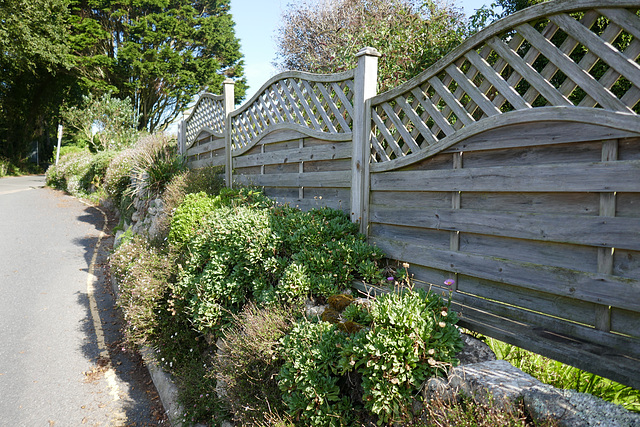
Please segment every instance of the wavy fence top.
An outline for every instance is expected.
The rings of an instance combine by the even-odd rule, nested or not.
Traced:
[[[278,75],[266,82],[258,92],[243,106],[231,114],[232,150],[240,150],[248,147],[270,128],[275,126],[306,131],[311,134],[346,134],[352,132],[352,126],[354,83],[353,85],[354,70],[330,75],[318,75],[300,72],[286,72]]]
[[[204,93],[200,97],[193,109],[191,114],[185,121],[186,124],[185,135],[186,144],[189,145],[194,142],[199,133],[204,129],[219,136],[223,134],[225,126],[224,96]]]
[[[640,100],[640,20],[638,14],[639,1],[610,0],[549,2],[529,8],[497,22],[472,37],[425,72],[401,86],[371,99],[371,161],[380,163],[402,158],[428,149],[459,130],[491,117],[514,111],[526,111],[534,108],[554,106],[596,108],[627,114],[637,114]]]

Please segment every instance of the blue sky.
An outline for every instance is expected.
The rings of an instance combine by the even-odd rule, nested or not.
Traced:
[[[250,87],[246,99],[250,98],[268,79],[276,74],[276,70],[271,65],[275,57],[275,31],[279,24],[281,13],[289,3],[295,2],[295,0],[231,0],[231,11],[235,24],[236,36],[241,40],[241,51],[244,55],[245,67],[245,73]],[[486,4],[490,4],[493,0],[453,0],[454,4],[462,9],[467,16],[473,14],[475,10]]]

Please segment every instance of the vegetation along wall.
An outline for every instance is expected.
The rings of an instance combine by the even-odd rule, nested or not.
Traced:
[[[358,68],[346,73],[322,76],[290,72],[272,78],[241,108],[233,112],[231,83],[225,96],[203,95],[189,118],[182,123],[180,138],[182,149],[193,167],[214,163],[225,165],[227,183],[256,184],[279,201],[302,207],[329,206],[344,210],[389,257],[410,263],[417,286],[440,288],[445,279],[455,279],[453,300],[463,326],[640,389],[640,120],[638,116],[640,96],[640,20],[637,1],[584,0],[543,3],[500,20],[469,39],[419,76],[385,93],[375,95],[377,52],[369,47],[360,51]]]

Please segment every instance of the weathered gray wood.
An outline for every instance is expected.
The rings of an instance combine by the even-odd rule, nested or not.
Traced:
[[[354,106],[353,129],[353,148],[350,186],[352,191],[350,201],[351,210],[350,215],[352,222],[359,223],[361,232],[366,234],[368,221],[369,167],[369,159],[370,155],[369,138],[371,130],[371,118],[372,114],[369,99],[376,95],[377,69],[378,60],[380,53],[372,48],[365,48],[357,53],[358,63],[354,80],[354,93],[353,102]]]
[[[572,269],[592,273],[598,273],[597,262],[598,248],[582,245],[576,245],[561,243],[504,237],[471,233],[462,233],[460,245],[460,252],[480,254],[490,257],[506,259],[537,264]]]
[[[595,216],[599,214],[600,193],[541,193],[537,192],[529,193],[502,193],[480,192],[476,193],[465,192],[461,205],[463,209],[487,211],[558,214],[579,215]]]
[[[556,65],[559,69],[584,90],[594,99],[604,107],[612,110],[633,113],[632,110],[625,105],[612,93],[606,89],[588,73],[576,64],[565,54],[557,48],[549,41],[528,24],[522,24],[516,28],[522,35],[546,57]]]
[[[544,144],[539,146],[498,149],[487,151],[476,151],[472,150],[464,151],[465,157],[465,164],[467,168],[481,168],[507,166],[514,166],[523,167],[529,165],[535,167],[539,165],[591,163],[600,161],[601,142],[577,142],[573,144],[566,144],[558,145]]]
[[[439,96],[444,100],[447,105],[464,125],[468,125],[474,123],[475,121],[472,116],[468,113],[460,103],[451,93],[439,78],[434,77],[428,80],[428,81]]]
[[[215,139],[204,144],[191,147],[187,149],[187,155],[193,155],[213,151],[220,150],[225,148],[225,139]]]
[[[497,316],[490,313],[495,310],[496,305],[488,301],[474,299],[470,297],[463,297],[465,302],[452,304],[452,309],[462,312],[460,325],[528,350],[539,353],[587,371],[595,373],[636,388],[640,387],[640,379],[637,374],[637,367],[640,360],[637,356],[629,356],[625,349],[632,345],[637,344],[631,339],[627,339],[608,334],[604,337],[596,333],[601,331],[592,330],[591,339],[577,339],[573,336],[557,332],[552,328],[543,328],[534,325],[539,322],[534,320],[531,324],[511,320],[506,316]],[[617,338],[619,351],[611,351],[610,342]],[[536,317],[535,313],[531,313],[530,317]],[[482,309],[474,308],[483,305]],[[596,344],[601,342],[605,345]]]
[[[606,302],[612,306],[634,311],[640,311],[640,299],[629,299],[628,295],[637,295],[640,290],[640,282],[622,279],[607,275],[587,273],[575,270],[518,262],[512,260],[498,259],[452,251],[445,251],[413,245],[391,239],[384,239],[379,237],[374,239],[375,244],[386,252],[390,257],[408,262],[497,282],[508,283],[514,286],[592,303],[602,304]]]
[[[483,140],[482,133],[506,126],[529,123],[530,124],[544,122],[593,124],[593,113],[591,109],[572,107],[540,107],[530,109],[525,112],[521,111],[515,111],[486,118],[475,124],[463,128],[451,135],[444,138],[416,154],[388,162],[371,164],[371,172],[377,172],[398,169],[418,162],[446,150],[459,142],[465,141],[477,135],[479,139]],[[640,134],[640,121],[637,116],[604,110],[598,110],[598,122],[603,124],[602,128],[618,130],[636,135]],[[575,135],[578,140],[592,140],[581,133]],[[521,137],[526,138],[526,134]]]
[[[207,166],[223,166],[225,163],[223,156],[220,156],[212,158],[207,158],[199,160],[189,161],[189,167],[194,169],[201,168]]]
[[[488,117],[496,114],[500,114],[500,110],[481,92],[478,89],[456,66],[452,64],[446,70],[464,91],[482,110]]]
[[[342,159],[346,159],[350,158],[352,149],[348,144],[344,146],[337,144],[332,144],[327,146],[309,147],[269,152],[262,154],[247,155],[234,157],[234,165],[237,167],[242,167],[271,164],[326,160]]]
[[[613,264],[613,274],[617,276],[630,278],[640,280],[640,252],[636,251],[631,251],[620,249],[616,249],[613,255],[614,259]]]
[[[565,14],[556,14],[548,18],[584,45],[608,64],[615,69],[633,84],[640,87],[640,66],[623,55],[610,45],[603,43],[599,37],[569,16]]]
[[[327,160],[309,161],[305,161],[300,163],[301,169],[301,173],[333,171],[351,171],[351,158],[344,158],[346,159],[334,160]]]
[[[544,121],[534,123],[516,124],[508,125],[489,130],[470,137],[459,143],[444,150],[442,152],[460,151],[469,152],[535,146],[542,147],[550,145],[565,144],[569,147],[575,144],[588,141],[597,141],[630,137],[635,134],[626,130],[609,128],[597,124]],[[632,160],[622,158],[620,160]]]
[[[633,230],[640,230],[640,218],[606,218],[591,216],[579,216],[490,211],[475,211],[459,209],[435,209],[431,210],[415,209],[401,209],[383,207],[371,208],[370,221],[378,223],[429,228],[435,229],[483,234],[514,238],[586,245],[597,247],[614,247],[633,250],[640,250],[640,232],[634,235]]]
[[[559,106],[565,105],[568,106],[573,104],[547,81],[539,75],[535,69],[521,58],[498,38],[494,37],[486,42],[502,57],[542,95],[546,99],[554,105]]]
[[[433,191],[530,192],[590,192],[637,191],[640,180],[640,161],[619,161],[614,165],[599,162],[593,163],[540,165],[535,167],[528,167],[509,166],[477,169],[389,172],[371,174],[371,190],[402,191],[412,190],[418,182]]]
[[[240,183],[244,183],[252,185],[268,187],[337,187],[346,188],[350,186],[351,180],[351,176],[350,172],[320,172],[318,173],[304,173],[306,174],[293,173],[266,175],[234,176],[235,180]]]
[[[640,313],[614,308],[611,311],[611,331],[621,334],[637,338],[640,338]]]

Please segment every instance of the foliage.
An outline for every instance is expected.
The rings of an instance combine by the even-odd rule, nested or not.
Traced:
[[[351,425],[349,417],[358,413],[358,403],[340,386],[352,376],[361,378],[363,408],[378,416],[378,424],[407,422],[411,417],[412,399],[428,377],[445,374],[448,367],[458,363],[454,356],[463,348],[460,334],[454,325],[458,321],[455,313],[448,311],[449,304],[436,294],[409,290],[382,295],[365,308],[352,304],[345,309],[344,317],[351,320],[368,321],[364,328],[353,334],[345,333],[340,324],[300,322],[282,342],[285,361],[280,373],[280,386],[293,417],[299,417],[314,425]]]
[[[197,169],[188,169],[176,175],[172,179],[166,186],[162,198],[166,212],[170,214],[181,204],[187,194],[203,192],[210,196],[217,196],[221,190],[225,186],[223,177],[224,167],[218,166],[207,166]]]
[[[354,369],[361,373],[364,392],[365,407],[378,416],[381,422],[400,422],[411,413],[411,398],[427,378],[446,374],[448,368],[458,363],[454,356],[462,349],[462,342],[455,324],[458,320],[456,314],[448,309],[449,304],[444,302],[439,295],[420,290],[416,292],[390,293],[382,296],[371,304],[370,314],[372,321],[370,329],[361,331],[343,350],[339,364],[347,372]]]
[[[282,341],[282,351],[285,362],[280,371],[279,377],[279,386],[283,394],[283,400],[287,404],[291,416],[302,421],[304,425],[323,426],[351,426],[353,421],[352,401],[340,392],[339,377],[337,373],[337,361],[340,357],[340,348],[346,340],[344,335],[332,324],[325,322],[314,323],[307,321],[301,321],[295,325],[291,331]]]
[[[266,288],[269,278],[269,273],[266,267],[276,251],[276,239],[269,227],[269,216],[267,210],[253,210],[242,206],[234,209],[224,206],[209,212],[197,234],[188,244],[188,249],[191,255],[187,260],[176,287],[177,293],[185,299],[187,312],[191,317],[195,328],[203,332],[213,329],[219,329],[221,321],[227,310],[238,311],[251,296],[254,289]]]
[[[226,398],[235,422],[239,425],[255,425],[266,422],[268,417],[282,417],[287,409],[283,404],[276,377],[284,361],[279,350],[279,341],[292,327],[295,317],[294,311],[286,306],[274,306],[266,308],[259,308],[253,303],[249,303],[239,315],[234,315],[232,325],[224,331],[224,344],[218,354],[214,369],[219,379],[225,386]]]
[[[278,31],[277,44],[278,65],[282,68],[321,73],[333,73],[355,67],[357,60],[354,55],[365,46],[375,47],[382,55],[378,71],[380,91],[388,90],[420,73],[462,42],[466,34],[466,24],[460,11],[444,1],[434,0],[423,1],[413,0],[376,0],[372,1],[356,0],[328,0],[321,2],[309,1],[292,4],[283,12],[281,25]]]
[[[259,193],[248,190],[223,190],[216,198],[210,199],[203,194],[189,197],[174,213],[170,241],[180,243],[187,241],[188,258],[180,276],[177,291],[186,301],[195,326],[200,331],[220,328],[225,311],[237,312],[248,298],[263,303],[292,302],[308,295],[327,297],[351,285],[352,280],[360,273],[358,266],[368,262],[375,262],[381,258],[381,252],[364,241],[363,237],[357,234],[357,229],[340,210],[320,209],[305,213],[290,207],[272,207],[272,202]],[[196,230],[190,222],[193,218],[201,223]],[[208,215],[201,216],[209,209]]]
[[[526,427],[532,425],[529,421],[522,403],[513,409],[506,408],[496,405],[492,406],[481,404],[468,397],[464,397],[459,401],[449,401],[438,399],[431,400],[424,408],[418,419],[410,425],[417,427],[454,427],[463,426],[486,427]],[[553,427],[557,425],[554,421],[535,422],[536,427]]]
[[[135,161],[136,149],[130,148],[119,152],[111,161],[106,171],[105,175],[104,186],[107,193],[114,202],[115,206],[122,210],[122,203],[125,197],[125,193],[131,184],[131,176]]]
[[[185,195],[180,205],[176,208],[171,220],[171,226],[168,237],[170,243],[180,245],[184,245],[194,237],[207,213],[219,205],[212,197],[203,192],[191,193]]]
[[[232,17],[229,13],[229,0],[195,2],[184,0],[169,2],[155,0],[137,4],[133,7],[116,1],[103,0],[96,3],[85,0],[71,0],[69,7],[71,14],[69,19],[70,31],[69,44],[76,57],[76,71],[86,86],[99,93],[112,91],[121,99],[130,98],[140,115],[138,129],[159,130],[175,119],[197,93],[203,90],[220,92],[225,77],[239,78],[236,90],[238,96],[244,96],[244,81],[239,42],[234,33]]]
[[[0,157],[0,177],[11,175],[15,176],[20,175],[38,173],[43,173],[39,166],[33,163],[24,160],[20,161],[12,160],[6,158]]]
[[[91,94],[83,97],[82,106],[64,109],[62,113],[65,123],[76,131],[76,138],[80,144],[88,146],[94,151],[119,150],[130,146],[136,141],[137,135],[136,127],[138,122],[138,118],[129,98],[122,100],[115,98],[109,93],[105,93],[100,97],[96,97]]]
[[[160,308],[167,290],[168,282],[175,270],[175,265],[166,259],[172,256],[164,254],[153,248],[140,235],[135,235],[131,240],[123,242],[112,255],[110,259],[111,270],[118,282],[119,293],[117,303],[123,311],[126,331],[125,336],[132,345],[149,345],[149,336],[153,336],[158,325],[157,313]]]
[[[81,151],[74,151],[61,157],[57,166],[54,165],[50,166],[46,173],[46,183],[51,186],[68,192],[74,195],[79,195],[83,189],[81,186],[82,179],[89,171],[92,160],[92,155],[89,151],[83,150]]]
[[[17,162],[27,157],[32,143],[37,142],[44,159],[49,156],[52,146],[46,141],[51,141],[55,135],[58,116],[57,111],[65,96],[69,96],[67,81],[64,74],[70,66],[69,51],[66,45],[66,27],[64,23],[68,13],[65,0],[1,0],[0,5],[0,91],[0,155]]]
[[[164,191],[165,187],[174,177],[185,169],[185,165],[184,158],[177,154],[177,144],[175,139],[164,134],[154,134],[141,138],[138,142],[136,146],[137,151],[134,164],[132,171],[132,175],[146,192],[148,198],[160,197]]]
[[[523,349],[488,337],[486,341],[499,359],[508,361],[517,368],[547,384],[563,389],[573,389],[579,392],[591,394],[602,399],[622,406],[631,411],[640,412],[640,391],[596,375],[528,351]]]
[[[526,8],[550,0],[498,0],[488,6],[484,5],[475,12],[469,19],[469,24],[470,32],[473,33],[479,31],[496,20],[500,19]]]

